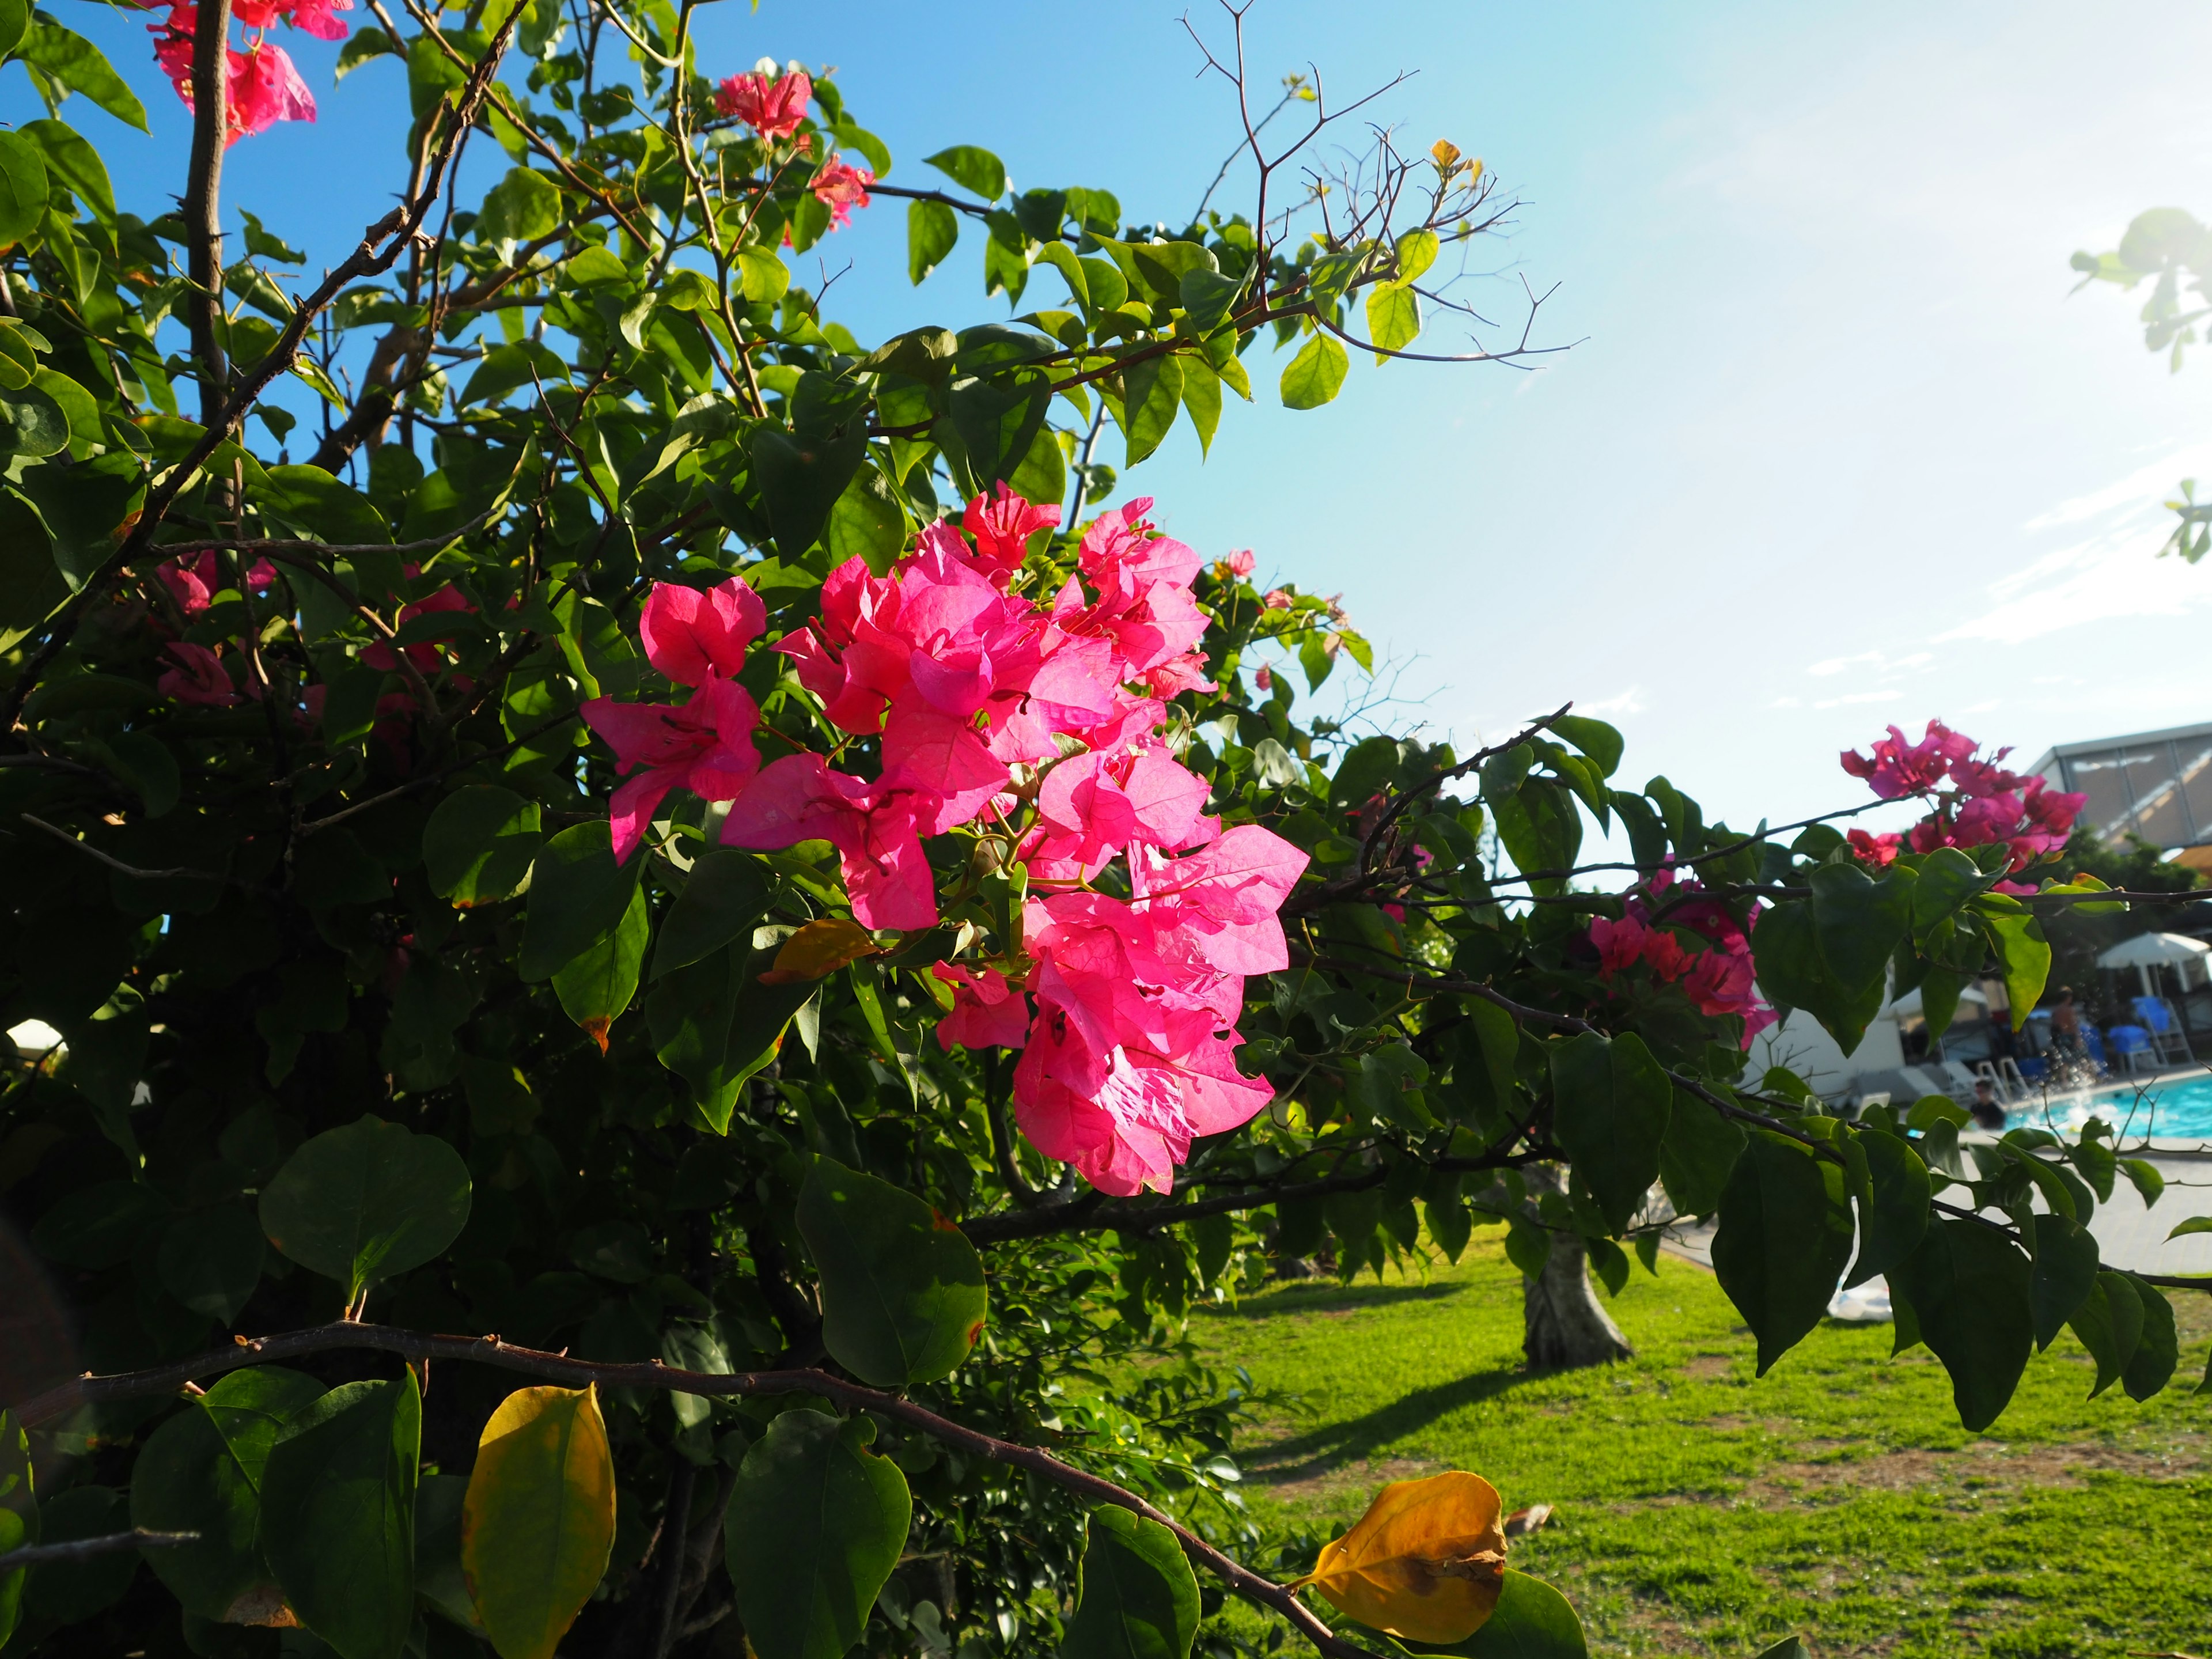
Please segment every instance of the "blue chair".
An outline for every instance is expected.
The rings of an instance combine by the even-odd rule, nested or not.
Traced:
[[[2080,1034],[2087,1052],[2100,1068],[2106,1067],[2107,1057],[2102,1035],[2095,1026],[2084,1024],[2080,1029]]]
[[[2016,1062],[2023,1078],[2032,1083],[2040,1083],[2048,1076],[2049,1062],[2044,1057],[2031,1055],[2020,1058]]]
[[[2114,1060],[2132,1073],[2147,1064],[2155,1066],[2155,1060],[2148,1031],[2138,1025],[2118,1025],[2111,1028],[2110,1034]]]
[[[2172,1029],[2173,1022],[2171,1012],[2165,999],[2161,997],[2139,996],[2132,1000],[2132,1006],[2138,1021],[2152,1033],[2163,1033]]]

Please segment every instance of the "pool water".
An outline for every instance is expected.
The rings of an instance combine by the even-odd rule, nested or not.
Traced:
[[[2033,1125],[2074,1133],[2092,1115],[2101,1117],[2130,1143],[2148,1136],[2161,1140],[2212,1143],[2212,1075],[2177,1078],[2100,1089],[2088,1093],[2053,1097],[2048,1103],[2031,1101],[2009,1109],[2013,1127]]]

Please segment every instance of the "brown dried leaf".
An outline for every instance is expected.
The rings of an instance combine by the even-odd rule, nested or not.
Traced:
[[[1345,1537],[1323,1547],[1314,1573],[1298,1583],[1317,1589],[1336,1609],[1369,1626],[1411,1641],[1443,1644],[1465,1641],[1488,1620],[1501,1595],[1506,1546],[1498,1495],[1489,1482],[1470,1473],[1453,1472],[1419,1480],[1384,1486],[1358,1523]]]
[[[859,958],[880,953],[870,933],[847,917],[827,917],[811,921],[798,928],[783,944],[771,969],[758,976],[763,984],[786,984],[817,980]]]

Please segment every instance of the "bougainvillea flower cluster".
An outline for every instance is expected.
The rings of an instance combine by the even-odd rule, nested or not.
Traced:
[[[1749,935],[1724,904],[1713,898],[1698,896],[1701,890],[1696,880],[1679,880],[1672,869],[1662,869],[1627,895],[1622,919],[1594,918],[1588,935],[1599,953],[1601,978],[1608,982],[1641,963],[1657,984],[1677,984],[1698,1012],[1709,1017],[1735,1016],[1744,1020],[1743,1045],[1777,1020],[1775,1011],[1758,1000]]]
[[[921,931],[939,921],[937,886],[924,842],[969,827],[1028,873],[1018,932],[994,961],[936,965],[953,1006],[938,1029],[942,1045],[1023,1049],[1013,1079],[1017,1120],[1036,1146],[1117,1195],[1169,1188],[1194,1139],[1245,1123],[1272,1099],[1270,1085],[1240,1074],[1233,1060],[1246,976],[1288,966],[1279,911],[1307,863],[1305,854],[1257,824],[1224,828],[1206,812],[1208,784],[1179,763],[1160,733],[1173,695],[1208,684],[1196,647],[1206,623],[1191,590],[1200,558],[1145,522],[1149,500],[1102,514],[1082,538],[1076,574],[1042,595],[1017,591],[1032,539],[1059,524],[1059,508],[1030,503],[1005,488],[970,503],[959,526],[938,522],[883,576],[853,558],[827,577],[818,619],[775,644],[834,728],[876,744],[877,775],[866,777],[810,749],[759,762],[757,706],[733,678],[764,624],[762,604],[740,578],[705,592],[662,584],[647,599],[641,630],[648,659],[692,696],[674,707],[593,700],[581,710],[626,775],[610,807],[614,854],[629,859],[672,789],[726,803],[723,842],[766,851],[818,839],[835,846],[854,920],[872,930]]]
[[[1909,831],[1877,835],[1857,830],[1848,831],[1847,841],[1862,862],[1887,866],[1902,849],[1924,854],[1942,847],[1971,848],[2004,842],[2009,850],[2009,870],[2015,872],[2064,847],[2087,795],[2049,790],[2041,776],[2025,777],[2001,767],[2010,748],[1982,759],[1975,740],[1931,720],[1919,744],[1909,744],[1900,729],[1892,725],[1889,737],[1873,744],[1869,756],[1844,750],[1841,763],[1847,774],[1866,780],[1875,794],[1885,800],[1916,796],[1930,801],[1931,812]]]
[[[315,101],[289,53],[264,37],[266,30],[281,21],[325,40],[343,40],[349,30],[333,14],[353,9],[353,0],[237,0],[232,14],[249,33],[244,51],[225,46],[226,146],[284,120],[316,120]],[[193,106],[192,68],[198,9],[192,3],[175,3],[162,21],[149,25],[158,64],[188,109]]]

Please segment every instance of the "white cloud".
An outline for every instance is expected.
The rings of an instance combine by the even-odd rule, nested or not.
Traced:
[[[1829,676],[1850,669],[1865,669],[1870,677],[1887,678],[1901,672],[1925,669],[1935,662],[1932,653],[1918,652],[1892,659],[1878,648],[1853,655],[1832,658],[1811,665],[1805,672],[1816,676]]]
[[[1899,699],[1903,694],[1899,690],[1892,689],[1857,692],[1815,702],[1813,706],[1815,709],[1827,709],[1844,706],[1892,702]]]
[[[2179,479],[2202,476],[2212,465],[2212,441],[2184,447],[2100,489],[2069,499],[2028,520],[2022,527],[2031,533],[2062,525],[2079,523],[2097,518],[2132,519],[2155,507],[2173,495]]]
[[[1601,701],[1577,702],[1577,712],[1595,716],[1641,714],[1646,711],[1644,689],[1639,685],[1633,685],[1613,697]]]

